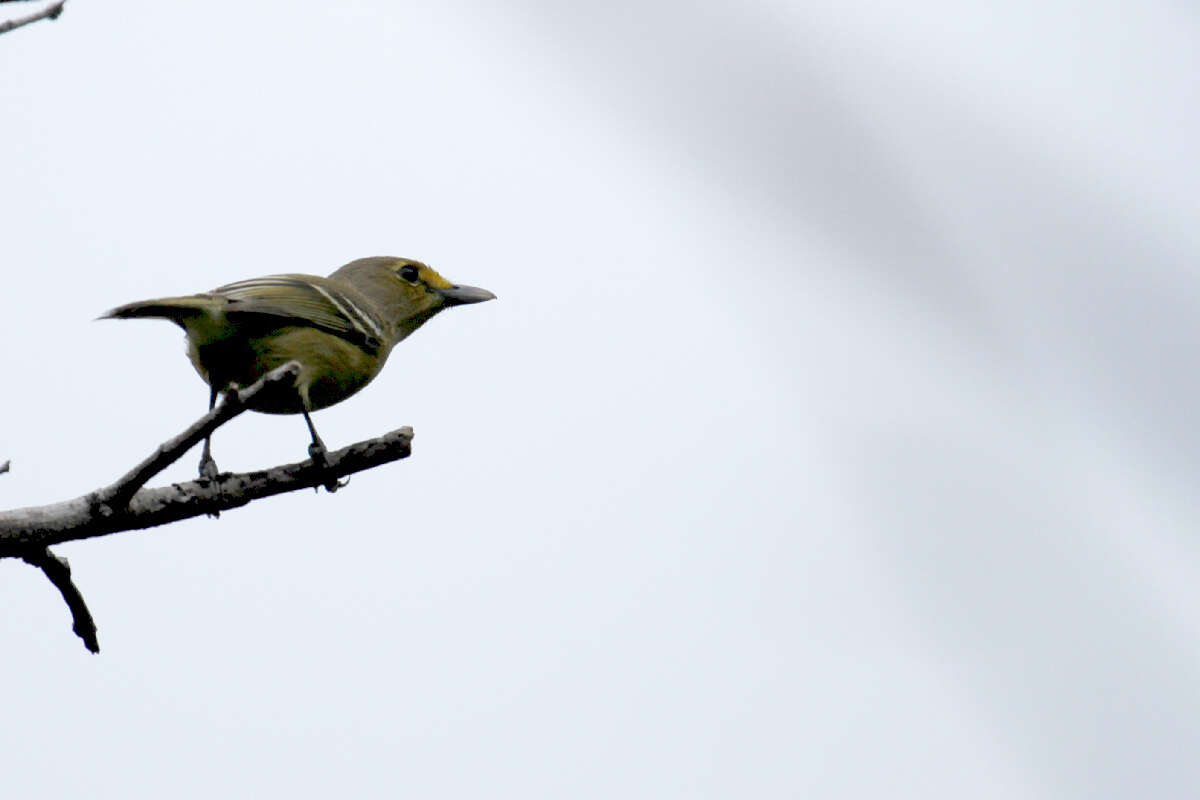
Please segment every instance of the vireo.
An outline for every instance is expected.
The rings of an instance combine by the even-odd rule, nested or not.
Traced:
[[[325,277],[297,274],[281,274],[232,283],[205,293],[130,303],[108,311],[101,318],[161,318],[173,321],[186,332],[188,358],[210,387],[210,410],[219,393],[236,386],[247,387],[271,370],[293,360],[302,366],[292,391],[258,396],[250,407],[263,413],[303,414],[313,439],[308,452],[320,464],[326,451],[308,413],[339,403],[365,386],[380,372],[392,348],[440,311],[451,306],[482,302],[496,297],[486,289],[452,284],[424,263],[405,258],[373,257],[354,260]],[[218,472],[206,439],[200,466],[201,476],[213,478]]]

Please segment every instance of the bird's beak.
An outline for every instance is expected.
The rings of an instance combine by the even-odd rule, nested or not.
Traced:
[[[469,286],[456,285],[443,289],[436,289],[443,297],[445,306],[478,303],[497,298],[493,293],[485,289]]]

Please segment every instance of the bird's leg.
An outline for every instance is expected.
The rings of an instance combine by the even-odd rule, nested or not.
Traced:
[[[312,437],[312,442],[308,449],[309,454],[316,464],[323,466],[326,460],[325,458],[327,451],[323,442],[316,431],[309,414],[308,410],[303,410],[303,415],[309,430]]]
[[[218,498],[224,499],[223,491],[218,480],[219,470],[211,454],[211,433],[205,439],[199,466],[200,478],[217,483]],[[209,411],[211,412],[215,406],[218,390],[213,385],[210,389],[210,396]],[[207,515],[215,519],[219,517],[220,511],[212,511]]]
[[[308,449],[309,455],[318,469],[325,469],[327,465],[327,449],[315,429],[307,409],[304,409],[303,415],[312,437],[312,442]],[[333,477],[323,485],[330,493],[335,492],[349,483],[348,476],[345,481],[340,482]]]
[[[199,466],[199,473],[201,478],[211,480],[215,480],[220,472],[211,454],[211,434],[205,438]],[[215,406],[218,390],[214,385],[210,390],[210,396],[209,411],[211,412]]]

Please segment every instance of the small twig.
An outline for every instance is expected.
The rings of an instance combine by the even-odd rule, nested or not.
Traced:
[[[73,622],[73,630],[83,641],[87,649],[93,653],[99,653],[99,647],[95,623],[81,593],[71,579],[71,572],[68,560],[54,555],[47,547],[35,548],[29,549],[21,554],[22,560],[40,569],[57,589],[58,588],[71,613]]]
[[[0,464],[0,474],[7,473],[10,468],[10,462],[11,461],[7,460]]]
[[[15,18],[4,22],[0,22],[0,34],[19,28],[42,19],[48,19],[53,20],[58,18],[62,13],[66,0],[59,0],[55,2],[35,13],[23,18]]]

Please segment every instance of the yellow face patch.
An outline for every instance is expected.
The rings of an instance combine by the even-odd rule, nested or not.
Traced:
[[[418,268],[420,279],[429,286],[433,288],[444,289],[451,288],[454,284],[448,281],[432,268],[421,263]]]

